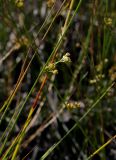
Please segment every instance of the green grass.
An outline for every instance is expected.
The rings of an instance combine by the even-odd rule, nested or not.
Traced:
[[[66,159],[79,159],[77,160],[96,159],[104,160],[109,159],[115,159],[116,156],[114,151],[115,145],[114,141],[116,137],[116,122],[115,118],[116,114],[116,107],[115,109],[116,99],[115,83],[116,77],[116,57],[115,53],[116,47],[115,37],[116,39],[115,25],[116,5],[115,1],[87,1],[81,0],[77,2],[76,0],[65,1],[58,1],[54,3],[50,0],[46,1],[23,1],[17,2],[16,0],[6,1],[0,0],[0,18],[2,23],[0,23],[0,112],[0,158],[4,160],[10,159],[12,160],[23,159],[57,159],[63,160]]]

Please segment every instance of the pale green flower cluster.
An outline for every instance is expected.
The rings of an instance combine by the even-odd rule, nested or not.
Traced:
[[[15,0],[15,3],[18,8],[19,6],[19,8],[24,6],[24,0]]]
[[[69,53],[66,53],[60,60],[54,63],[51,63],[46,66],[44,71],[46,72],[50,72],[54,74],[58,74],[58,70],[56,69],[56,65],[59,63],[70,63],[71,62],[70,55]]]

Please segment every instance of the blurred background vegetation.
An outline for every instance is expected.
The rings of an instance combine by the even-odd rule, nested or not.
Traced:
[[[55,143],[63,137],[74,124],[86,113],[90,106],[94,103],[96,99],[110,84],[116,80],[116,1],[104,0],[83,0],[67,31],[63,38],[62,43],[57,51],[55,62],[58,62],[66,53],[70,53],[71,63],[67,64],[63,63],[58,63],[57,66],[58,75],[53,72],[48,73],[48,79],[41,93],[41,97],[38,101],[30,123],[27,128],[25,137],[24,137],[16,159],[26,159],[37,160]],[[65,2],[62,8],[55,18],[54,17],[60,8],[64,0],[56,0],[56,2],[52,0],[0,0],[0,107],[0,115],[1,119],[0,124],[0,135],[1,139],[0,146],[2,147],[8,132],[9,135],[0,156],[2,157],[5,152],[22,128],[28,116],[31,107],[37,94],[41,84],[44,79],[44,73],[37,79],[39,74],[53,50],[61,34],[68,13],[71,0]],[[84,160],[113,136],[116,134],[116,90],[114,85],[96,106],[78,125],[69,135],[47,158],[49,160]],[[116,160],[116,141],[114,140],[101,151],[93,157],[93,159],[100,160]],[[16,93],[10,101],[8,97],[12,94],[21,72],[24,71],[30,62],[31,63]],[[70,14],[72,16],[77,6],[79,1],[75,0],[73,7]],[[36,80],[37,82],[25,104],[24,105],[25,100],[29,92]],[[50,24],[52,24],[45,38],[43,38]],[[13,120],[16,119],[18,112],[20,114],[13,127]],[[10,120],[15,113],[14,119]],[[11,125],[13,128],[11,132],[10,131]],[[6,106],[8,106],[7,110],[5,113]],[[20,110],[23,105],[25,106]]]

